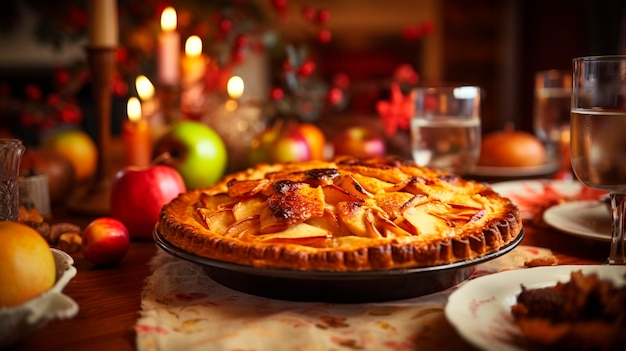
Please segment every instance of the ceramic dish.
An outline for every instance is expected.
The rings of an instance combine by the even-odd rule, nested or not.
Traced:
[[[558,170],[558,163],[550,163],[544,165],[525,167],[506,167],[484,166],[476,166],[470,175],[485,177],[500,177],[504,178],[519,177],[530,177],[548,175]]]
[[[13,307],[5,308],[0,308],[0,349],[10,345],[23,338],[53,320],[60,319],[65,319],[73,317],[77,314],[79,307],[75,301],[61,292],[68,283],[77,273],[72,257],[63,251],[52,248],[51,249],[55,261],[56,271],[56,283],[50,290],[39,296],[22,304]]]
[[[512,318],[510,310],[521,290],[521,284],[530,289],[555,285],[558,282],[569,282],[571,271],[580,270],[585,274],[596,272],[601,279],[611,279],[615,285],[622,286],[626,281],[626,267],[622,266],[595,265],[585,266],[571,266],[562,266],[540,267],[506,271],[480,277],[467,282],[462,285],[450,295],[445,310],[446,317],[463,338],[480,349],[491,351],[520,351],[525,349],[512,340],[520,337],[521,333]]]
[[[512,242],[498,251],[473,260],[468,260],[446,265],[400,269],[351,272],[305,271],[282,269],[259,268],[201,257],[178,248],[167,242],[156,229],[154,235],[156,244],[166,252],[176,257],[202,265],[207,275],[220,284],[236,290],[254,295],[285,300],[345,303],[357,303],[395,300],[416,297],[444,290],[465,281],[471,274],[475,265],[494,259],[510,251],[520,243],[523,237],[523,232]]]
[[[546,210],[543,215],[544,222],[554,228],[567,234],[593,240],[604,241],[610,241],[611,237],[611,217],[606,205],[604,202],[596,201],[573,201],[554,206]]]

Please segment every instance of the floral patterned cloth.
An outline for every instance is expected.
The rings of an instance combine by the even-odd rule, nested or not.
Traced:
[[[466,350],[471,348],[457,333],[447,321],[443,312],[447,297],[456,287],[432,294],[416,298],[386,302],[355,304],[342,304],[284,301],[254,296],[227,288],[211,280],[199,265],[179,259],[159,250],[150,263],[153,273],[147,278],[142,297],[141,314],[135,326],[137,334],[136,344],[139,351],[168,350],[223,350],[227,351],[334,350]],[[477,265],[470,278],[505,270],[524,268],[531,262],[553,262],[553,254],[547,249],[525,246],[519,246],[509,253],[494,260]]]

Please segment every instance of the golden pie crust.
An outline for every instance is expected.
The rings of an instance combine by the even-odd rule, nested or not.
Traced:
[[[413,163],[392,158],[359,159],[345,157],[332,160],[277,164],[261,164],[249,169],[229,175],[215,185],[183,193],[163,207],[157,227],[158,234],[169,244],[198,256],[248,266],[325,271],[361,271],[442,265],[478,258],[500,250],[519,236],[522,226],[518,207],[507,198],[501,196],[485,184],[464,179],[452,174],[417,166]]]

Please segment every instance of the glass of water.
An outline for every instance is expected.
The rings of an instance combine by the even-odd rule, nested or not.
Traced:
[[[415,111],[411,123],[411,144],[413,159],[419,165],[452,172],[460,175],[470,173],[474,168],[479,158],[481,138],[480,104],[481,98],[481,89],[476,86],[460,86],[417,87],[413,92],[415,99]]]
[[[606,191],[610,193],[612,224],[612,235],[610,252],[607,263],[612,264],[626,264],[626,96],[626,56],[599,56],[575,58],[574,63],[571,114],[571,159],[572,167],[577,178],[589,187]]]
[[[558,162],[560,156],[566,157],[566,155],[559,155],[561,147],[565,141],[569,145],[570,129],[570,110],[572,86],[572,73],[568,70],[552,70],[539,71],[535,75],[534,104],[533,125],[535,133],[545,146],[548,155],[548,159],[552,162]],[[569,165],[569,158],[567,161]]]

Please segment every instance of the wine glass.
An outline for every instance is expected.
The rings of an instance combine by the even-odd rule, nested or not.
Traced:
[[[413,93],[415,100],[415,111],[411,123],[411,147],[413,158],[416,164],[465,175],[473,170],[479,158],[481,138],[480,106],[481,92],[480,87],[459,85],[457,86],[438,86],[414,88]]]
[[[574,63],[571,115],[571,161],[574,172],[578,179],[589,187],[610,192],[612,224],[612,234],[610,251],[607,264],[626,264],[625,248],[626,210],[626,55],[622,56],[597,56],[574,58]]]

